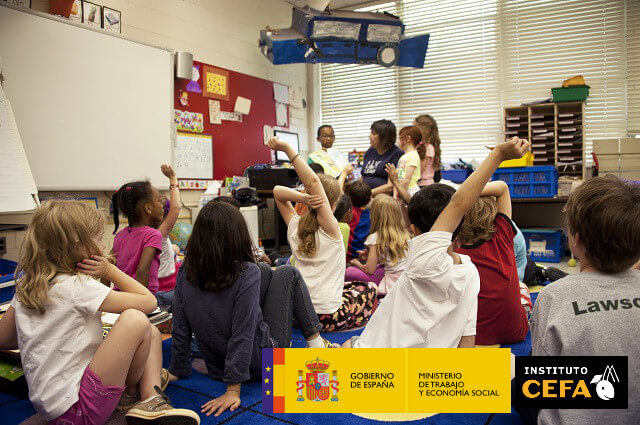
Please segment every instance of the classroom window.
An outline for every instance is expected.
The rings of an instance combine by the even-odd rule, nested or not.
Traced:
[[[337,147],[345,151],[368,148],[368,128],[375,119],[392,119],[399,127],[411,124],[414,117],[422,113],[432,114],[438,123],[442,142],[443,162],[451,162],[461,158],[482,160],[488,152],[484,146],[502,139],[502,107],[548,98],[552,87],[559,87],[564,79],[581,74],[592,88],[586,107],[586,136],[588,152],[593,139],[623,137],[628,131],[640,129],[640,0],[613,1],[597,0],[573,0],[558,2],[547,0],[465,0],[459,1],[405,0],[359,9],[363,11],[386,11],[400,16],[406,26],[405,34],[409,36],[428,32],[431,36],[424,69],[399,68],[389,69],[378,66],[323,64],[319,73],[321,122],[334,125]]]

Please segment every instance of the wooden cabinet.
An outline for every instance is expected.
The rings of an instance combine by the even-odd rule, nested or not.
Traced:
[[[534,165],[555,165],[558,171],[558,176],[570,176],[584,179],[586,170],[584,119],[584,102],[564,102],[562,103],[547,103],[527,106],[511,107],[504,108],[504,134],[507,139],[514,136],[526,138],[530,141],[534,157]]]

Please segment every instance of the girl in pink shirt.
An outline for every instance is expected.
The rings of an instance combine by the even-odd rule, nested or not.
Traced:
[[[158,273],[162,248],[163,232],[159,228],[163,223],[164,210],[160,192],[147,181],[137,181],[124,184],[113,197],[115,233],[119,226],[119,215],[120,211],[127,219],[129,225],[116,234],[114,239],[113,252],[116,258],[116,266],[145,286],[155,295],[158,290],[159,284]],[[170,180],[171,189],[177,188],[177,181],[172,167],[166,163],[161,168],[163,172]]]

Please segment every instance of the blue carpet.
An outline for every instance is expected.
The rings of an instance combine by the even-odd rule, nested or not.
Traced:
[[[234,412],[226,412],[217,418],[213,416],[201,416],[202,424],[254,424],[259,425],[284,424],[300,425],[323,424],[338,424],[358,425],[378,422],[347,414],[265,414],[261,412],[261,386],[258,381],[242,385],[242,406]],[[166,391],[176,407],[193,409],[198,412],[203,403],[224,393],[226,386],[193,369],[189,377],[170,384]],[[521,425],[522,423],[517,413],[513,412],[509,414],[440,414],[421,420],[409,422],[394,422],[394,424],[461,425]],[[28,400],[18,399],[11,395],[0,392],[0,407],[3,413],[1,424],[18,424],[36,413]],[[322,336],[332,342],[342,343],[353,336],[361,334],[362,328],[352,331],[329,333],[322,333]],[[530,334],[522,343],[506,345],[516,355],[528,355],[531,349]],[[171,339],[163,341],[163,366],[168,367],[171,354]],[[292,335],[292,347],[305,347],[305,342],[300,330],[294,329]],[[531,293],[534,303],[538,293]]]

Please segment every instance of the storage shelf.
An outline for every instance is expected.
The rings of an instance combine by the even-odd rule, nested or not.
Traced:
[[[558,176],[581,176],[584,180],[586,171],[585,162],[586,164],[584,141],[584,102],[563,102],[504,108],[504,131],[505,139],[515,136],[525,137],[531,142],[534,155],[534,165],[555,165],[558,170]]]

